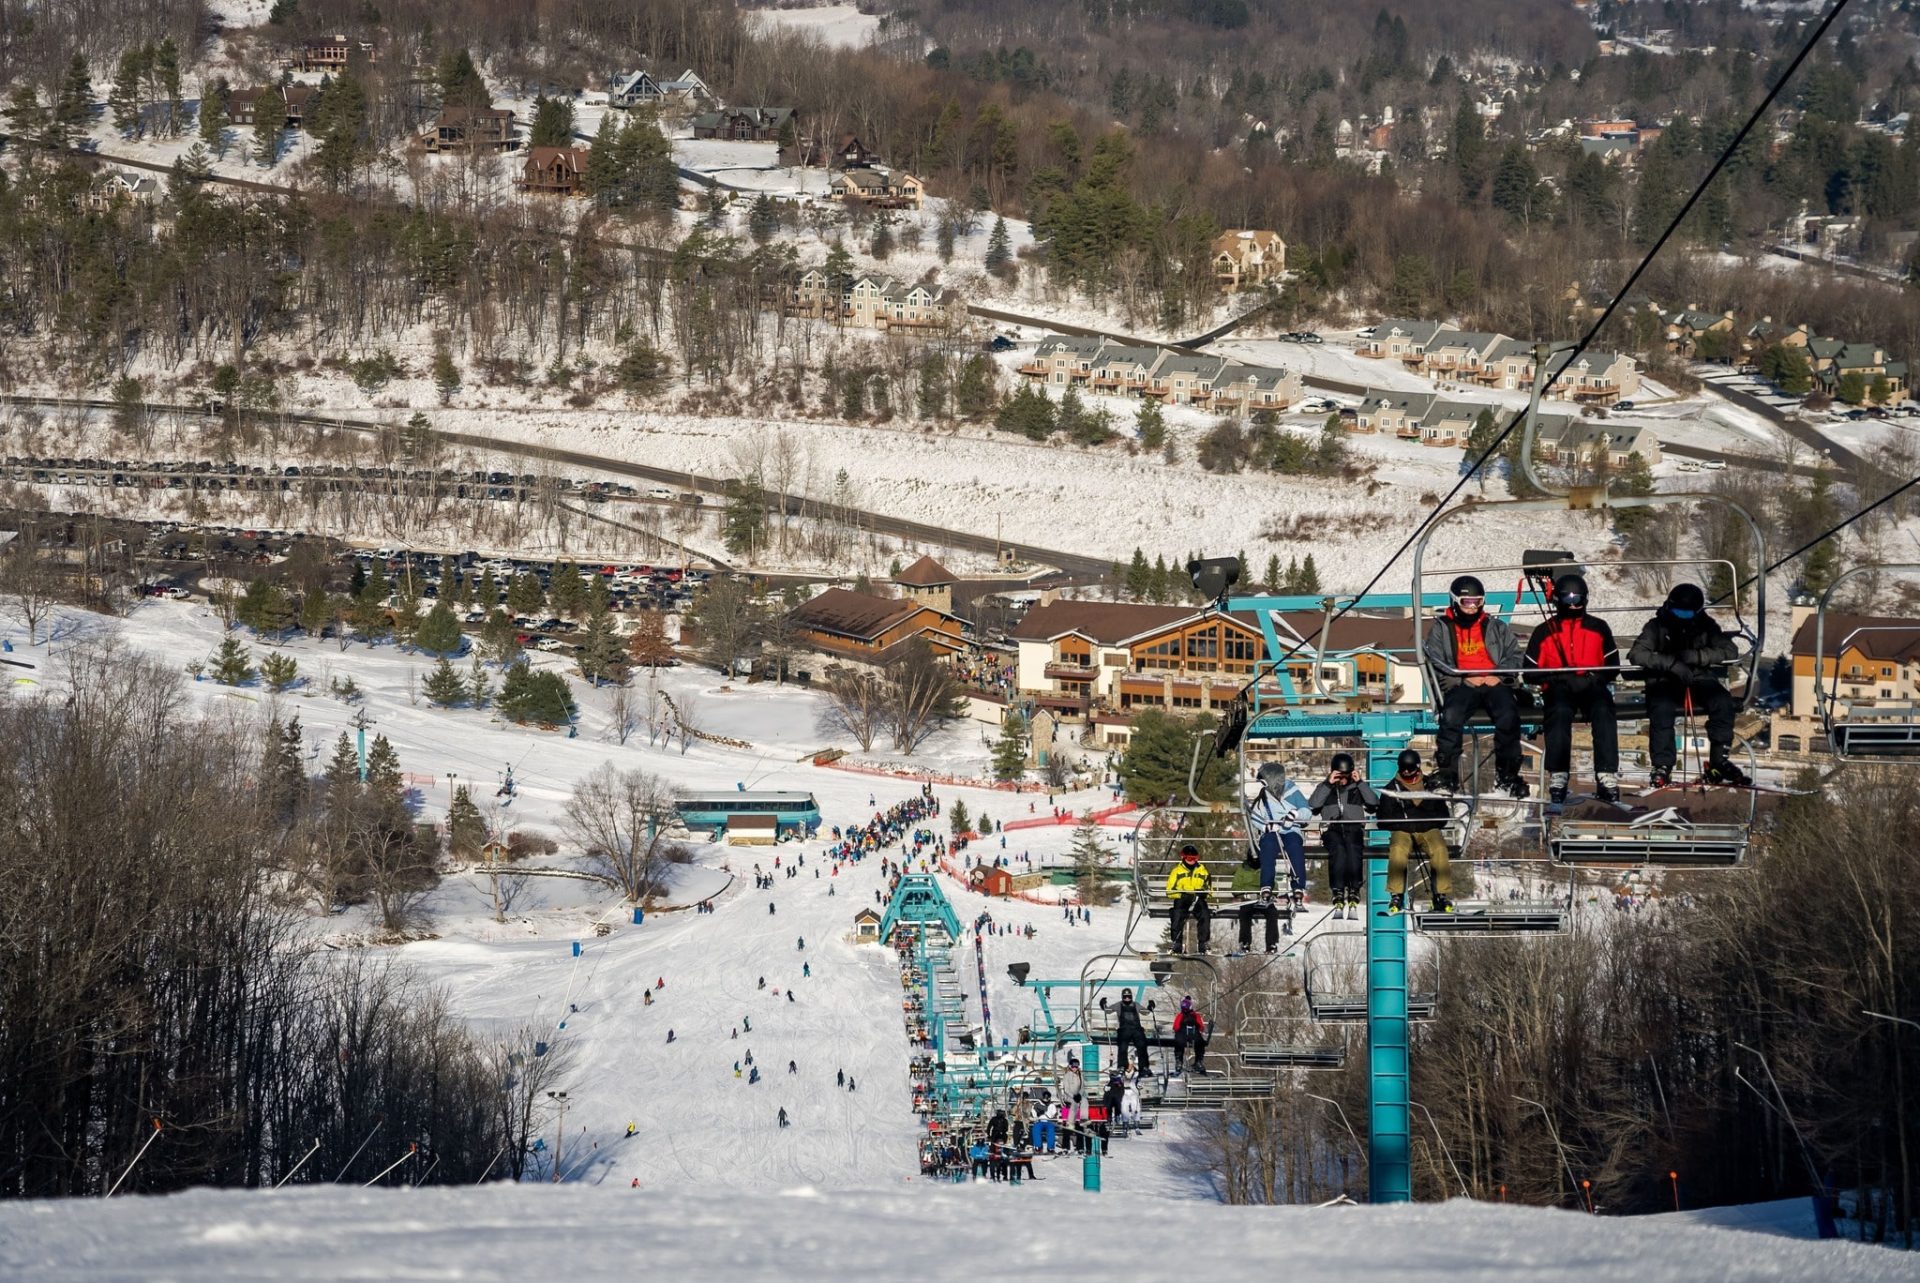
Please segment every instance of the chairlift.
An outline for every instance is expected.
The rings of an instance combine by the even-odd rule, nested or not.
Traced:
[[[1245,1068],[1265,1070],[1330,1070],[1342,1068],[1346,1060],[1346,1040],[1330,1038],[1306,1013],[1304,989],[1289,991],[1272,989],[1243,991],[1236,1004],[1235,1031],[1238,1057]],[[1289,1004],[1298,1005],[1301,1014],[1289,1015],[1279,1009]]]
[[[1821,596],[1816,617],[1814,668],[1815,700],[1831,752],[1842,762],[1911,763],[1920,759],[1920,702],[1879,694],[1870,674],[1850,675],[1852,691],[1843,692],[1842,658],[1855,644],[1876,634],[1901,633],[1920,637],[1920,625],[1838,615],[1832,605],[1837,590],[1850,579],[1875,571],[1920,575],[1920,563],[1867,563],[1842,572]],[[1827,650],[1830,640],[1834,650],[1831,678],[1827,672]]]
[[[1365,1023],[1369,1014],[1364,931],[1338,931],[1310,938],[1301,947],[1303,969],[1303,991],[1309,1013],[1320,1024]],[[1432,1020],[1437,1004],[1438,993],[1408,990],[1407,997],[1407,1019],[1414,1021]],[[1347,939],[1361,941],[1358,958],[1329,960],[1324,951]]]

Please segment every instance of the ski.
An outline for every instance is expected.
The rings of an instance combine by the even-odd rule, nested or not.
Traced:
[[[1751,783],[1737,785],[1710,781],[1701,778],[1692,781],[1671,783],[1663,788],[1650,788],[1634,795],[1638,797],[1647,797],[1676,792],[1692,792],[1704,794],[1715,789],[1794,797],[1813,796],[1818,790],[1797,790],[1774,785]]]

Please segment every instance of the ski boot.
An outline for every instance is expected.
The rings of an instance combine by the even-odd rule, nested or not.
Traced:
[[[1388,907],[1386,911],[1387,916],[1392,917],[1400,916],[1404,911],[1404,893],[1391,893]]]
[[[1667,766],[1655,766],[1650,773],[1650,788],[1656,790],[1669,788],[1672,783],[1672,768]]]
[[[1565,772],[1553,772],[1549,780],[1549,802],[1555,805],[1562,805],[1567,801],[1569,794],[1569,775]]]
[[[1516,800],[1523,800],[1530,795],[1530,787],[1518,773],[1500,776],[1495,783],[1499,791]]]
[[[1750,787],[1752,782],[1745,772],[1728,760],[1720,759],[1709,763],[1704,779],[1711,784],[1733,787]]]
[[[1453,765],[1437,766],[1427,779],[1427,788],[1430,792],[1451,794],[1458,791],[1459,785],[1457,773]]]
[[[1599,775],[1597,779],[1595,795],[1598,800],[1608,803],[1617,803],[1620,798],[1619,778],[1616,774],[1608,773]]]
[[[1453,902],[1450,897],[1444,894],[1435,893],[1432,898],[1432,912],[1437,913],[1451,914],[1455,911]]]
[[[1336,895],[1333,900],[1332,917],[1336,920],[1344,920],[1346,916],[1346,899],[1342,896]]]

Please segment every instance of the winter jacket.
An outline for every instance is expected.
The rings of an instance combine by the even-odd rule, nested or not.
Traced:
[[[1113,1117],[1119,1114],[1125,1094],[1125,1088],[1123,1083],[1110,1081],[1102,1097],[1101,1104],[1108,1117]]]
[[[1274,831],[1300,833],[1297,809],[1284,801],[1279,800],[1263,789],[1248,805],[1247,810],[1251,827],[1257,832]]]
[[[1714,679],[1717,675],[1713,670],[1735,661],[1738,652],[1733,638],[1703,612],[1688,620],[1676,619],[1663,607],[1643,628],[1629,654],[1629,663],[1642,670],[1647,681],[1689,682]]]
[[[1422,833],[1439,829],[1450,816],[1450,810],[1446,801],[1439,798],[1407,799],[1398,795],[1410,792],[1424,792],[1427,786],[1426,777],[1422,776],[1407,785],[1398,775],[1381,787],[1378,819],[1393,832]]]
[[[1002,1114],[996,1114],[988,1123],[987,1133],[989,1141],[997,1143],[1006,1143],[1009,1133],[1009,1126],[1007,1118]]]
[[[1204,1020],[1198,1011],[1184,1010],[1177,1014],[1173,1023],[1173,1031],[1176,1037],[1185,1029],[1191,1027],[1197,1035],[1204,1038],[1206,1034],[1206,1028]]]
[[[1139,1007],[1136,1003],[1124,1001],[1118,1005],[1117,1024],[1117,1032],[1122,1037],[1144,1034]]]
[[[1460,686],[1472,671],[1461,669],[1458,635],[1462,632],[1461,622],[1450,607],[1436,618],[1423,643],[1423,652],[1443,693]],[[1507,671],[1495,674],[1506,682],[1515,681],[1515,671],[1522,666],[1523,651],[1506,622],[1483,610],[1477,618],[1478,636],[1493,669]]]
[[[1070,1102],[1079,1102],[1084,1095],[1084,1078],[1078,1067],[1070,1067],[1061,1075],[1060,1086],[1063,1104]]]
[[[1533,631],[1526,650],[1527,678],[1545,687],[1579,694],[1596,686],[1610,684],[1616,677],[1620,659],[1615,640],[1605,620],[1586,616],[1554,617]]]
[[[1338,787],[1325,780],[1318,784],[1309,800],[1309,808],[1324,820],[1349,821],[1364,821],[1367,814],[1378,806],[1379,796],[1368,782],[1356,779]]]
[[[1249,895],[1257,893],[1261,889],[1260,870],[1258,863],[1249,864],[1244,861],[1236,868],[1230,886],[1231,892],[1237,895]]]
[[[1209,889],[1210,875],[1204,863],[1197,863],[1190,869],[1182,862],[1176,862],[1169,873],[1166,884],[1166,892],[1169,898],[1192,894],[1203,894]]]

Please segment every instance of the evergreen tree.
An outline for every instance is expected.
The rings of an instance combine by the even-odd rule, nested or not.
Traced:
[[[574,113],[571,101],[565,98],[548,99],[542,94],[537,94],[534,102],[529,141],[529,146],[564,147],[570,144],[574,122]]]
[[[400,643],[407,646],[414,645],[423,618],[418,597],[409,592],[398,597],[392,612],[392,631]]]
[[[580,674],[597,686],[604,681],[618,684],[625,681],[627,652],[617,632],[611,613],[603,606],[589,614],[583,638],[576,655]]]
[[[347,733],[343,731],[338,737],[324,774],[324,788],[326,808],[329,817],[337,821],[349,820],[361,794],[360,768],[357,752]]]
[[[627,645],[633,663],[644,666],[656,666],[673,662],[674,658],[673,648],[666,634],[663,614],[654,610],[641,610],[636,617],[636,626]]]
[[[1010,236],[1003,216],[997,216],[989,239],[984,258],[984,265],[989,272],[997,271],[1011,259],[1011,247]]]
[[[226,118],[229,89],[225,79],[219,79],[203,87],[198,110],[197,128],[200,140],[217,154],[224,156],[226,141]]]
[[[259,619],[270,585],[265,578],[251,580],[234,606],[233,617],[236,622],[257,632],[262,631]]]
[[[268,688],[276,693],[282,693],[294,685],[298,679],[297,661],[290,655],[280,652],[273,652],[264,657],[260,665],[260,673]]]
[[[184,113],[184,106],[181,94],[181,77],[178,49],[170,36],[163,39],[154,51],[151,64],[152,73],[167,104],[165,132],[171,137],[181,132],[181,119]]]
[[[129,47],[122,52],[108,99],[115,126],[124,134],[144,134],[142,85],[152,50],[151,45],[144,47]]]
[[[994,747],[992,757],[995,779],[1006,783],[1018,779],[1024,774],[1028,750],[1027,720],[1017,712],[1009,708],[1003,719],[1000,733]]]
[[[298,717],[283,725],[277,718],[270,720],[264,738],[261,773],[263,797],[275,816],[284,822],[293,818],[301,806],[306,784],[303,754],[303,738]]]
[[[392,591],[380,562],[375,560],[363,588],[355,599],[350,614],[352,624],[359,637],[371,645],[390,635],[394,629],[386,602]]]
[[[551,727],[570,722],[574,712],[574,705],[564,679],[556,672],[534,669],[522,658],[506,670],[497,703],[502,714],[516,723],[532,723]]]
[[[1147,594],[1148,600],[1155,603],[1163,603],[1168,600],[1170,585],[1169,574],[1164,555],[1156,556]]]
[[[474,708],[485,708],[492,693],[491,679],[481,658],[476,654],[472,659],[466,679],[467,699]]]
[[[364,783],[365,795],[385,820],[390,822],[404,818],[406,788],[399,758],[389,740],[383,734],[375,736],[367,751],[366,777]]]
[[[1263,586],[1267,592],[1272,593],[1280,591],[1281,573],[1277,554],[1270,554],[1263,582]]]
[[[1127,800],[1146,805],[1162,805],[1175,798],[1186,800],[1195,737],[1212,733],[1212,718],[1182,718],[1164,710],[1148,708],[1135,717],[1127,748],[1120,759],[1119,773]],[[1204,753],[1194,787],[1198,796],[1209,801],[1225,800],[1236,771],[1231,760]]]
[[[1080,903],[1095,906],[1110,904],[1118,897],[1119,890],[1106,875],[1114,862],[1116,853],[1102,842],[1099,824],[1088,811],[1074,830],[1070,852],[1074,879]]]
[[[69,145],[77,135],[85,132],[91,116],[93,93],[88,66],[84,56],[76,51],[72,56],[53,106],[52,117],[52,140],[61,145]]]
[[[1298,592],[1305,594],[1319,593],[1322,589],[1313,555],[1308,553],[1299,570]]]
[[[507,592],[506,606],[514,615],[531,616],[545,607],[547,598],[538,578],[530,572],[522,571],[515,576]]]
[[[993,410],[996,397],[993,364],[985,355],[976,353],[967,358],[952,386],[952,396],[955,413],[972,421],[981,418]]]
[[[347,183],[355,170],[370,154],[371,148],[366,90],[357,77],[349,70],[343,72],[321,98],[308,132],[318,141],[312,161],[329,189],[338,191]]]
[[[448,659],[442,654],[421,687],[430,703],[447,708],[466,700],[468,693],[467,683],[453,667]]]
[[[1140,443],[1144,449],[1156,451],[1164,447],[1167,437],[1167,433],[1162,406],[1157,399],[1144,396],[1137,407],[1135,424]]]
[[[487,841],[486,827],[481,812],[473,800],[468,785],[458,785],[455,790],[448,814],[448,849],[451,854],[465,858],[471,858],[479,854]]]
[[[500,587],[490,567],[483,571],[478,584],[476,601],[481,608],[490,612],[501,603]]]
[[[1146,599],[1151,592],[1152,582],[1152,572],[1144,556],[1143,550],[1136,546],[1125,577],[1125,591],[1129,599],[1138,602]]]
[[[262,168],[272,168],[277,162],[279,145],[284,122],[272,90],[263,92],[254,110],[252,157],[256,165]]]
[[[772,198],[764,192],[754,198],[749,210],[748,225],[749,234],[755,243],[763,245],[769,242],[778,228],[778,216]]]
[[[726,484],[726,501],[722,519],[722,538],[728,550],[736,555],[751,557],[764,546],[767,526],[767,505],[765,493],[757,477],[730,479]]]
[[[300,628],[311,637],[318,638],[333,615],[334,609],[330,594],[323,588],[316,588],[307,592],[301,599],[298,620]]]
[[[468,50],[461,48],[444,54],[436,67],[435,82],[440,92],[443,105],[479,109],[489,108],[492,104],[491,96]]]
[[[516,626],[505,609],[496,606],[489,614],[482,633],[482,638],[488,659],[504,667],[517,662],[522,655]]]
[[[248,651],[235,636],[230,634],[223,638],[212,665],[212,674],[218,683],[233,686],[243,685],[253,678],[254,672]]]
[[[948,816],[951,833],[956,837],[969,831],[971,821],[963,800],[955,799],[948,811]]]
[[[551,568],[549,580],[548,597],[551,607],[556,614],[568,618],[575,618],[581,614],[586,604],[586,585],[575,562],[556,561]]]

